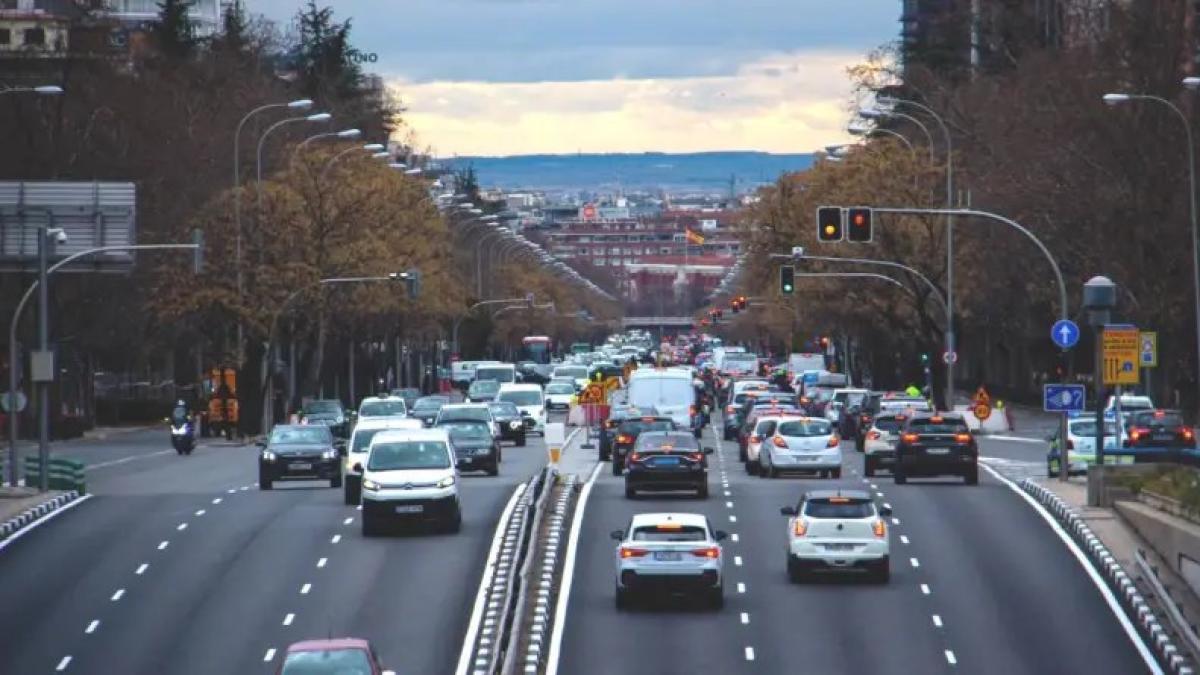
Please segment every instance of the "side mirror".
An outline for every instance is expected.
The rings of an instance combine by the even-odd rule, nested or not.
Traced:
[[[340,456],[346,456],[347,450],[347,445],[346,440],[338,439],[333,442],[333,446]]]
[[[728,536],[726,532],[721,530],[717,530],[714,534],[715,541],[721,541],[725,540]]]
[[[624,532],[621,530],[614,530],[609,533],[611,538],[617,541],[622,541],[624,538]]]
[[[264,449],[266,448],[268,444],[265,440],[257,440],[259,441],[255,441],[255,446],[260,447],[258,448]]]
[[[881,517],[890,517],[893,512],[891,508],[887,506],[879,507],[879,513]]]
[[[361,463],[355,463],[353,467],[352,467],[355,472],[360,474],[363,473],[363,467]]]
[[[796,507],[792,506],[785,506],[780,509],[780,514],[786,516],[797,516],[797,511]]]
[[[715,450],[711,447],[705,447],[704,446],[703,451],[705,455],[711,455],[715,453]]]

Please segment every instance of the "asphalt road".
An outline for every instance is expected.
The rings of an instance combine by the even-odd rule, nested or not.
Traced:
[[[559,666],[560,673],[725,673],[738,672],[905,673],[1040,674],[1051,672],[1127,675],[1148,669],[1083,569],[1035,511],[1010,489],[983,470],[979,486],[968,487],[955,480],[914,481],[897,487],[887,475],[865,483],[860,476],[861,456],[847,445],[842,480],[789,477],[771,480],[748,476],[738,461],[736,444],[724,442],[711,463],[709,499],[658,497],[625,500],[620,479],[600,470],[585,511]],[[613,601],[614,568],[611,530],[624,528],[634,512],[677,510],[703,513],[732,536],[725,542],[726,606],[717,612],[674,601],[618,612]],[[893,508],[891,582],[884,587],[841,578],[796,586],[786,580],[785,520],[778,508],[795,503],[803,490],[837,486],[869,489]]]
[[[361,536],[357,508],[343,505],[341,492],[319,483],[299,483],[258,491],[255,447],[207,446],[184,458],[171,451],[165,432],[108,441],[88,475],[94,499],[40,527],[0,553],[0,673],[56,672],[145,674],[272,673],[285,647],[295,641],[332,635],[372,639],[387,666],[401,673],[453,673],[495,524],[515,485],[537,471],[547,460],[543,442],[533,437],[524,449],[505,444],[500,477],[469,474],[463,480],[464,524],[459,535],[414,531],[368,541]]]

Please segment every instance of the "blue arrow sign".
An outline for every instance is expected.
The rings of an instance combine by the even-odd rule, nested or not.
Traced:
[[[1049,412],[1060,412],[1083,411],[1085,406],[1085,389],[1083,385],[1065,384],[1044,384],[1044,411]]]
[[[1051,330],[1051,337],[1053,342],[1059,347],[1065,349],[1071,348],[1077,344],[1080,337],[1080,331],[1078,325],[1071,320],[1063,319],[1054,323]]]

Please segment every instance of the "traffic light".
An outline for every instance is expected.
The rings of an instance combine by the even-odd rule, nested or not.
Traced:
[[[795,278],[795,271],[793,266],[781,266],[779,278],[780,284],[780,290],[783,295],[793,295],[795,288],[794,280]]]
[[[820,340],[821,347],[827,349],[830,344],[830,337],[821,337]]]
[[[738,299],[736,297],[730,300],[730,309],[733,314],[737,314],[740,310],[740,304]]]
[[[817,229],[818,241],[825,242],[840,242],[844,240],[845,234],[844,230],[843,211],[840,207],[817,207]]]
[[[848,231],[847,235],[848,241],[867,243],[872,241],[873,235],[872,209],[861,207],[854,207],[847,210]]]
[[[929,363],[929,355],[926,353],[921,353],[920,356],[921,363],[924,365]]]
[[[741,310],[746,310],[748,306],[748,298],[745,296],[739,296],[739,304]]]

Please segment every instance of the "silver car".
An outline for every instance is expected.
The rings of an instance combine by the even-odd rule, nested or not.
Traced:
[[[626,530],[615,530],[610,535],[619,542],[615,550],[615,600],[617,609],[627,608],[635,596],[657,592],[701,596],[711,608],[718,609],[723,606],[723,551],[719,542],[726,538],[726,532],[713,530],[705,515],[688,513],[646,513],[634,515]]]
[[[859,490],[821,490],[804,493],[798,505],[782,507],[780,513],[789,517],[787,533],[787,567],[789,578],[794,582],[804,581],[815,571],[851,571],[866,572],[875,582],[886,583],[890,577],[890,549],[888,528],[883,519],[891,515],[891,509],[887,507],[878,508],[867,492]]]
[[[760,465],[759,477],[777,477],[781,472],[790,471],[812,472],[837,479],[841,478],[842,455],[839,437],[831,422],[815,417],[803,417],[779,421],[773,431],[773,435],[762,438],[759,461]]]

